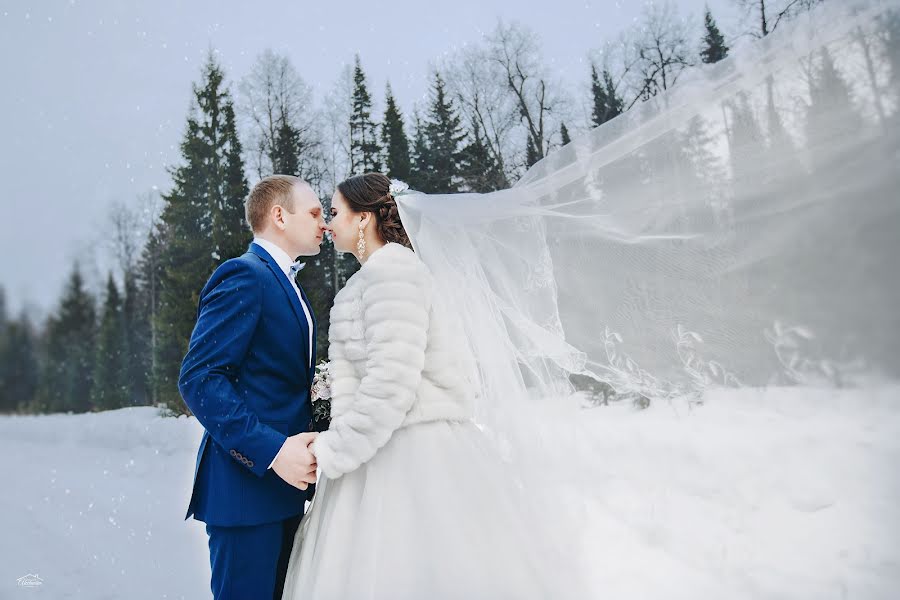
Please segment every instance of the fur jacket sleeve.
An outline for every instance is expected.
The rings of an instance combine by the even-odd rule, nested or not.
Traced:
[[[333,479],[352,471],[371,459],[401,425],[414,402],[423,372],[428,335],[432,285],[427,268],[411,250],[397,244],[389,244],[374,253],[336,297],[331,319],[332,418],[329,430],[321,433],[313,446],[319,467],[326,477]]]

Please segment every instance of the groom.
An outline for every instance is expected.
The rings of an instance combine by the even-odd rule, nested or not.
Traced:
[[[215,600],[281,598],[294,536],[314,487],[316,464],[309,448],[316,434],[307,432],[312,417],[310,391],[314,371],[316,326],[308,299],[294,280],[297,269],[293,257],[318,255],[326,227],[322,207],[315,193],[305,181],[288,175],[275,175],[259,181],[246,200],[246,217],[255,237],[246,254],[220,264],[200,293],[198,317],[181,370],[178,387],[185,402],[205,429],[197,455],[193,491],[186,516],[206,522],[212,571],[211,586]]]

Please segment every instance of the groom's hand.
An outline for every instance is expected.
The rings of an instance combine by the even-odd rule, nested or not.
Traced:
[[[272,466],[272,470],[287,483],[301,490],[307,490],[309,483],[316,483],[316,460],[309,448],[319,433],[314,432],[307,432],[288,437],[278,454]]]

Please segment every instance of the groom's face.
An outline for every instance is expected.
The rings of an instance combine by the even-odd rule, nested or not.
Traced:
[[[294,185],[292,191],[293,197],[294,213],[283,212],[284,226],[284,232],[292,249],[292,257],[317,255],[320,251],[320,247],[326,227],[322,205],[315,193],[307,183]]]

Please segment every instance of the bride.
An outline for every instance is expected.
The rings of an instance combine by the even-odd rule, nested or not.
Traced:
[[[451,314],[436,294],[431,274],[410,246],[387,176],[370,172],[341,182],[333,196],[330,230],[337,251],[353,253],[362,265],[336,296],[330,317],[329,346],[332,405],[330,429],[320,434],[311,447],[321,472],[315,500],[299,531],[287,574],[284,598],[435,598],[527,599],[553,597],[558,574],[547,569],[550,539],[538,537],[541,517],[474,422],[473,391]]]
[[[714,65],[695,69],[675,86],[560,148],[529,169],[513,188],[488,194],[392,194],[386,177],[373,173],[349,179],[334,192],[332,227],[336,248],[354,253],[363,265],[338,294],[331,314],[332,424],[312,445],[322,474],[316,497],[298,532],[286,580],[285,598],[601,598],[604,586],[587,578],[590,544],[615,544],[587,529],[583,511],[600,512],[597,462],[616,460],[599,454],[590,432],[579,428],[578,405],[625,401],[640,406],[676,398],[710,402],[707,391],[717,387],[855,387],[868,390],[900,378],[900,282],[895,273],[900,249],[900,2],[895,0],[834,1]]]

